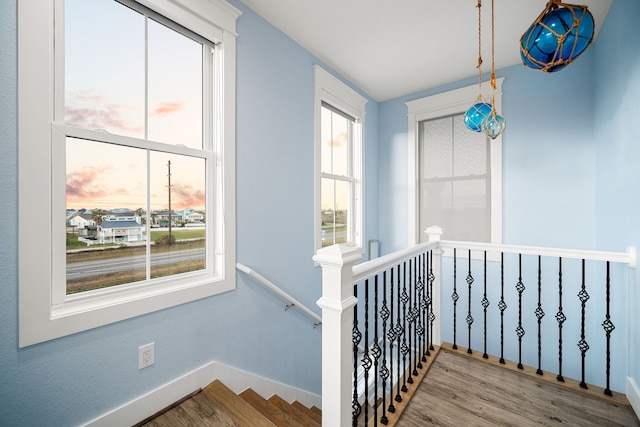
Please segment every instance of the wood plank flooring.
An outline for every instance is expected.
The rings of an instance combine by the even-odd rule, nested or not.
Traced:
[[[630,406],[590,396],[495,366],[458,355],[442,348],[397,424],[398,427],[425,426],[529,426],[537,425],[556,426],[613,426],[640,427],[640,423]]]

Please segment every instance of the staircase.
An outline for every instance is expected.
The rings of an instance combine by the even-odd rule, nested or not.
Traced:
[[[204,389],[186,398],[167,410],[142,422],[137,426],[154,427],[164,427],[180,425],[190,425],[218,427],[315,427],[321,427],[321,410],[314,406],[310,408],[296,401],[290,404],[275,394],[267,400],[251,389],[246,390],[239,394],[235,393],[221,382],[216,380]]]

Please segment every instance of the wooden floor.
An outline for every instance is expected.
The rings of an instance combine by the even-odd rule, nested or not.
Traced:
[[[617,404],[603,399],[589,396],[546,382],[453,353],[442,348],[397,424],[398,427],[421,426],[530,426],[536,425],[557,426],[640,426],[639,422],[630,406]]]

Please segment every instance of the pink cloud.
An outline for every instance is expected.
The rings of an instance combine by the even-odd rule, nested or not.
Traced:
[[[89,129],[104,130],[113,133],[131,136],[141,136],[144,131],[142,123],[135,123],[142,121],[142,116],[139,109],[131,105],[108,103],[102,94],[89,91],[79,91],[67,95],[65,110],[65,122],[71,125]]]
[[[104,167],[100,168],[92,167],[83,167],[82,169],[73,171],[67,174],[66,179],[66,193],[68,198],[78,201],[81,200],[90,200],[104,197],[110,194],[107,188],[95,182],[102,176],[113,168],[111,167]]]
[[[191,185],[179,183],[172,185],[172,209],[183,209],[188,207],[199,208],[205,208],[206,196],[205,191],[201,190],[194,190]]]
[[[180,101],[174,101],[170,102],[163,102],[159,103],[157,107],[152,111],[151,115],[158,116],[164,116],[180,111],[184,109],[184,102]]]

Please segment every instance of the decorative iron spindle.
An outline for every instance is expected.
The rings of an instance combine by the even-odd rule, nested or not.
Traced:
[[[394,365],[393,350],[394,342],[396,338],[394,322],[394,270],[393,266],[390,270],[390,316],[391,322],[389,328],[388,340],[389,342],[389,352],[390,356],[389,365],[390,369],[389,370],[390,378],[389,376],[390,397],[390,401],[388,409],[390,413],[395,413],[395,407],[393,403],[393,399],[391,397],[393,393],[393,369]]]
[[[414,276],[415,286],[413,286],[413,290],[414,294],[412,306],[413,308],[412,317],[414,325],[413,355],[412,355],[414,363],[413,375],[416,376],[418,375],[419,351],[420,348],[418,338],[419,337],[418,333],[420,326],[420,319],[418,305],[419,302],[418,297],[418,289],[420,286],[419,267],[418,269],[419,261],[419,256],[414,258]]]
[[[606,342],[607,340],[606,349],[606,387],[603,393],[608,396],[612,396],[612,393],[610,389],[610,366],[611,362],[610,353],[610,344],[611,332],[615,329],[615,325],[611,322],[610,317],[610,263],[608,260],[606,263],[606,316],[605,320],[602,324],[606,334]]]
[[[397,318],[396,324],[397,350],[397,358],[396,362],[397,372],[397,392],[395,398],[396,402],[402,402],[402,397],[400,393],[401,387],[400,378],[402,374],[400,370],[401,354],[401,337],[403,336],[404,330],[401,322],[400,313],[401,297],[401,293],[400,264],[397,267]]]
[[[383,273],[382,293],[383,297],[382,306],[380,310],[380,316],[382,320],[382,363],[379,370],[382,386],[382,414],[380,420],[381,424],[388,424],[388,419],[386,415],[386,382],[389,377],[390,373],[387,367],[387,359],[386,357],[387,353],[386,349],[387,347],[386,343],[388,338],[387,333],[387,321],[390,315],[390,312],[387,303],[387,273],[386,269]]]
[[[378,376],[379,362],[382,351],[379,344],[379,339],[378,335],[379,331],[378,325],[379,325],[378,296],[378,283],[379,275],[376,274],[374,284],[374,344],[372,348],[372,352],[374,359],[374,401],[377,404],[379,396],[378,391]],[[377,425],[377,418],[375,415],[375,408],[374,410],[374,417],[376,420],[373,425]]]
[[[413,340],[413,327],[412,329],[413,323],[412,296],[413,282],[414,277],[412,270],[412,265],[415,265],[414,259],[409,258],[409,265],[408,282],[409,286],[408,299],[408,311],[406,314],[408,326],[408,339],[407,354],[409,354],[409,358],[408,373],[407,383],[413,384],[413,380],[412,361],[413,358],[411,352]]]
[[[422,350],[421,361],[426,363],[429,352],[428,346],[429,342],[429,327],[427,318],[428,306],[428,302],[427,298],[428,294],[428,279],[427,275],[428,269],[428,257],[427,253],[422,253],[422,272],[423,286],[420,303],[423,329],[422,330],[422,344],[421,348]]]
[[[541,321],[545,314],[542,308],[541,301],[541,257],[539,254],[538,259],[538,302],[535,314],[538,320],[538,367],[536,373],[539,375],[543,375],[543,372],[541,368],[542,349],[541,326]]]
[[[472,294],[472,285],[474,281],[471,271],[471,249],[468,252],[468,274],[466,278],[468,285],[468,314],[466,318],[468,326],[468,344],[467,353],[472,355],[471,344],[471,335],[472,325],[474,320],[471,314]]]
[[[365,422],[369,419],[368,412],[369,405],[368,404],[369,398],[368,394],[369,374],[369,370],[372,366],[372,362],[369,353],[369,281],[368,278],[365,282],[364,318],[364,348],[363,357],[361,361],[364,372],[364,418]]]
[[[562,373],[562,332],[563,324],[566,320],[566,317],[563,312],[562,301],[562,257],[559,257],[559,309],[556,315],[556,319],[558,323],[559,331],[559,348],[558,352],[559,364],[559,368],[557,378],[558,381],[565,382]]]
[[[483,358],[488,360],[487,345],[487,308],[489,307],[490,303],[487,297],[487,253],[488,252],[484,251],[483,268],[484,274],[483,291],[483,295],[482,304],[484,312],[483,340],[484,346]]]
[[[435,280],[435,276],[433,273],[433,251],[430,251],[429,254],[430,259],[429,280],[429,292],[430,292],[428,300],[429,300],[429,323],[430,333],[429,350],[435,350],[433,343],[433,326],[435,319],[435,315],[433,312],[433,284]],[[430,352],[426,354],[430,357]]]
[[[362,408],[358,400],[357,389],[358,365],[358,346],[362,338],[362,335],[358,328],[358,315],[357,311],[358,304],[354,304],[354,316],[352,333],[353,353],[353,362],[354,366],[353,373],[353,387],[352,410],[352,423],[354,427],[357,426],[359,416],[360,416]],[[357,283],[354,287],[354,297],[357,298]]]
[[[423,302],[424,300],[424,290],[425,286],[424,282],[425,262],[425,254],[423,253],[419,256],[418,271],[420,272],[417,287],[418,330],[417,331],[419,342],[417,346],[418,351],[417,356],[418,363],[417,366],[420,370],[423,368],[422,362],[426,360],[423,350],[425,345],[425,307]]]
[[[505,365],[504,352],[504,311],[506,310],[507,306],[504,300],[504,253],[501,253],[501,297],[499,302],[498,307],[500,311],[500,348],[500,363]]]
[[[587,389],[588,387],[585,381],[585,367],[586,351],[590,348],[585,338],[586,305],[587,300],[590,298],[586,290],[585,265],[585,261],[583,258],[582,263],[582,278],[581,289],[577,296],[581,302],[581,339],[577,344],[581,352],[582,364],[581,374],[582,374],[580,385],[580,388]]]
[[[456,283],[457,277],[456,264],[457,260],[456,253],[456,248],[454,248],[453,265],[453,293],[451,297],[453,301],[453,345],[453,349],[457,349],[456,325],[457,311],[457,302],[459,298],[457,292]]]
[[[518,282],[516,286],[516,289],[518,293],[518,302],[519,306],[518,321],[518,327],[516,328],[516,332],[518,337],[519,353],[518,369],[523,369],[522,358],[522,338],[525,334],[525,331],[522,326],[522,294],[525,289],[525,287],[522,281],[522,254],[519,254],[519,275]]]
[[[402,305],[402,343],[401,347],[402,355],[402,385],[401,389],[403,393],[408,391],[407,385],[407,355],[409,351],[409,347],[407,345],[407,303],[409,300],[406,287],[407,283],[407,264],[405,260],[403,263],[403,284],[401,297]]]

